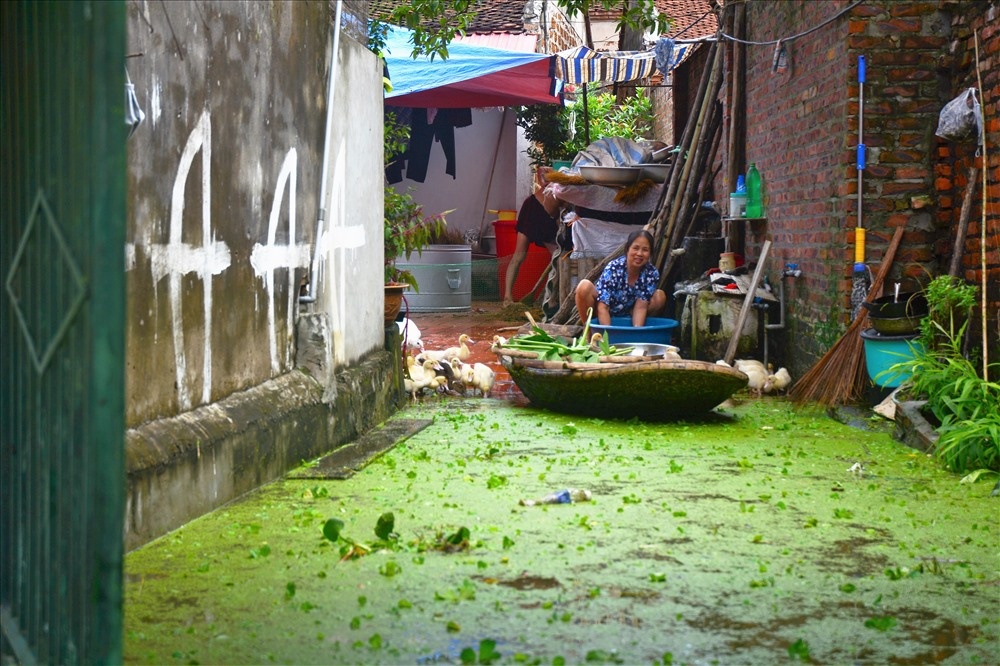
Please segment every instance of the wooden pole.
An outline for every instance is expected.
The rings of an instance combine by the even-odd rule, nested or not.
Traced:
[[[736,326],[732,337],[725,353],[724,359],[727,364],[731,365],[735,357],[740,337],[751,307],[754,301],[756,289],[760,282],[763,272],[767,256],[771,246],[771,240],[765,240],[761,250],[759,259],[742,307],[738,317]]]
[[[973,165],[968,168],[966,190],[961,209],[953,252],[948,273],[951,277],[956,277],[959,271],[964,252],[968,226],[971,214],[972,201],[977,187],[978,173],[979,169],[975,164],[975,159],[973,156]]]

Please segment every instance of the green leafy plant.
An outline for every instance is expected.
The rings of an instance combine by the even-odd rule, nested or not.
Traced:
[[[942,275],[930,281],[924,290],[928,305],[928,316],[921,320],[920,335],[921,342],[927,347],[950,340],[962,338],[969,313],[976,303],[976,287],[958,279],[947,275]]]
[[[914,346],[912,357],[892,366],[882,374],[890,375],[909,374],[908,391],[912,397],[927,400],[922,412],[933,423],[939,435],[934,452],[952,472],[963,473],[978,469],[1000,471],[1000,384],[987,381],[981,377],[977,368],[962,352],[963,340],[968,323],[968,312],[975,303],[976,288],[946,275],[931,281],[925,290],[929,313],[921,322],[919,344]],[[993,364],[997,369],[993,374],[1000,370],[1000,364]]]

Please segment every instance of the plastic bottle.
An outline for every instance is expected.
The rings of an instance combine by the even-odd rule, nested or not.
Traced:
[[[566,504],[574,502],[587,501],[592,500],[592,495],[589,490],[581,489],[566,489],[552,493],[536,500],[520,500],[522,506],[532,506],[544,504]]]
[[[736,193],[746,193],[746,183],[745,178],[743,174],[738,174],[737,178]]]
[[[747,198],[746,214],[747,218],[758,218],[763,217],[763,210],[761,196],[761,177],[754,163],[751,163],[746,176]]]

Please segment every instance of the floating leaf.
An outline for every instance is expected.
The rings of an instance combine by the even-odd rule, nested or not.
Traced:
[[[864,623],[866,627],[884,632],[888,631],[898,624],[897,620],[891,616],[876,616],[869,619]]]
[[[379,517],[374,531],[377,537],[382,540],[388,540],[395,537],[394,533],[394,514],[391,512],[385,512]]]
[[[388,561],[379,567],[379,573],[386,577],[392,577],[402,572],[401,567],[394,561]]]
[[[798,639],[788,647],[788,653],[791,658],[797,658],[802,661],[810,661],[809,646],[803,639]]]
[[[290,600],[295,596],[296,590],[296,585],[293,581],[286,584],[285,599]]]
[[[456,633],[461,631],[461,627],[457,621],[452,620],[447,622],[446,627],[447,632],[452,633]]]
[[[340,539],[340,534],[344,526],[344,522],[342,520],[335,518],[331,518],[326,521],[323,526],[323,534],[326,539],[332,542],[336,542]]]

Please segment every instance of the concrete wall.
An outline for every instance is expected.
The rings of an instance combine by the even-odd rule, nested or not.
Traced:
[[[397,358],[382,351],[386,344],[382,316],[382,83],[378,59],[361,44],[341,34],[337,58],[325,201],[321,197],[333,21],[327,1],[128,3],[128,29],[129,73],[147,118],[129,142],[128,314],[127,339],[128,502],[127,541],[133,547],[282,474],[296,464],[354,438],[387,417],[397,402]],[[311,292],[310,305],[299,304],[300,290]],[[324,226],[318,225],[321,203],[327,212]]]

